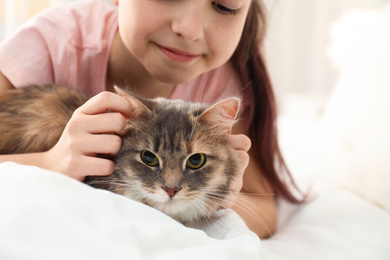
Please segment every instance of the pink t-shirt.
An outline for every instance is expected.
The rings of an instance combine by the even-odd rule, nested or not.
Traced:
[[[43,85],[52,84],[63,85],[82,90],[90,94],[96,94],[105,90],[107,66],[113,39],[118,27],[118,16],[116,7],[104,3],[98,0],[87,0],[52,9],[45,10],[27,22],[13,35],[0,44],[0,71],[17,87],[32,85]],[[207,103],[212,103],[226,97],[233,96],[241,96],[244,87],[238,79],[229,62],[219,68],[199,76],[188,83],[177,85],[171,96],[171,99],[181,99],[187,101]],[[248,105],[247,100],[242,108]]]

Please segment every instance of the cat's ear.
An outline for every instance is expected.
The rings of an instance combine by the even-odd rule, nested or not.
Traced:
[[[199,116],[199,122],[204,122],[211,125],[215,128],[216,132],[224,135],[230,135],[233,126],[236,122],[240,104],[240,98],[233,97],[221,101],[213,105],[205,111]]]
[[[131,118],[130,119],[139,117],[140,115],[147,114],[151,113],[151,112],[143,103],[133,96],[120,88],[116,86],[114,86],[115,90],[117,93],[119,95],[125,98],[131,105],[131,111],[129,111],[129,113],[131,116]]]

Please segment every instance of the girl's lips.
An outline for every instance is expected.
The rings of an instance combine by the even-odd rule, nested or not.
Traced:
[[[175,61],[186,63],[188,63],[194,60],[200,56],[198,55],[186,52],[181,51],[173,48],[170,48],[159,45],[157,45],[161,52],[166,56],[171,59]]]

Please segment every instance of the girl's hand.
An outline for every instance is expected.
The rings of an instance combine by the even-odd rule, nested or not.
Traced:
[[[230,208],[235,204],[237,196],[241,190],[243,185],[243,176],[246,169],[249,163],[249,156],[248,152],[251,146],[251,140],[247,136],[242,134],[232,135],[228,136],[228,141],[233,148],[235,149],[237,158],[239,163],[239,167],[237,175],[233,180],[230,187],[231,194],[224,203],[223,206],[225,208]]]
[[[119,150],[121,146],[121,139],[117,134],[122,130],[125,125],[128,111],[130,111],[130,105],[128,101],[122,97],[116,94],[108,92],[102,92],[89,100],[75,111],[65,128],[63,133],[58,142],[54,147],[45,154],[43,163],[45,168],[66,174],[71,177],[81,181],[88,175],[107,175],[112,174],[114,168],[114,164],[111,160],[97,157],[98,154],[102,154],[115,155]],[[107,113],[108,110],[112,112]]]

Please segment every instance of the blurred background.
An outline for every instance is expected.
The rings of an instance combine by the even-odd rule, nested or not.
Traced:
[[[279,112],[284,115],[296,116],[303,119],[321,116],[325,104],[338,80],[340,75],[354,53],[358,49],[357,45],[361,44],[361,35],[365,35],[367,30],[371,30],[371,26],[379,16],[380,11],[390,0],[264,0],[269,10],[269,20],[265,51],[271,75],[279,101]]]

